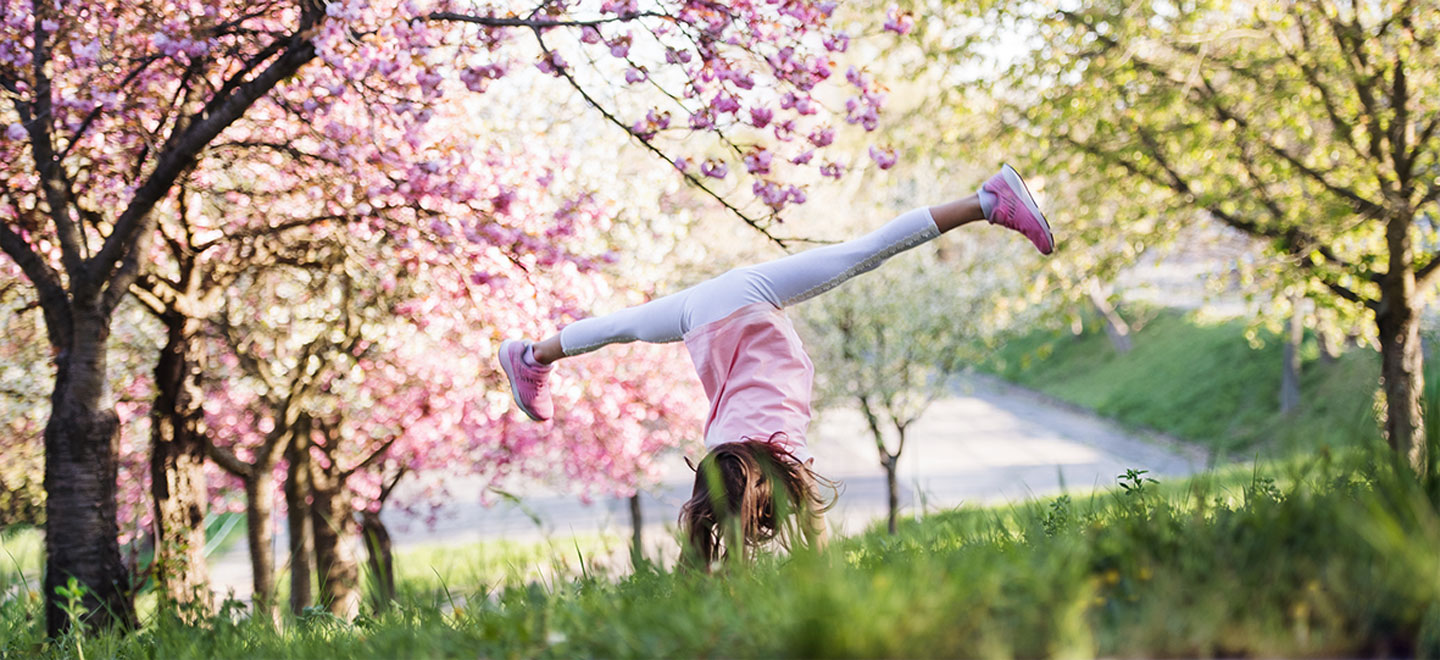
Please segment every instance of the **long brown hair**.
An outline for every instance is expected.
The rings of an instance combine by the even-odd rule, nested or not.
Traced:
[[[833,505],[836,483],[816,474],[772,438],[768,440],[749,439],[717,446],[695,467],[696,475],[692,496],[681,509],[680,523],[686,543],[683,560],[692,565],[704,569],[735,551],[747,559],[757,549],[773,540],[786,549],[791,548],[798,532],[811,540],[824,532],[822,514]],[[820,491],[822,487],[828,489],[830,498]]]

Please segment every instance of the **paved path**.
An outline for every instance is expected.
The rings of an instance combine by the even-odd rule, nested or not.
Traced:
[[[899,467],[902,513],[907,514],[971,504],[1017,501],[1064,490],[1083,493],[1114,486],[1116,477],[1128,468],[1145,469],[1158,478],[1182,476],[1206,467],[1205,454],[1162,437],[1140,437],[1096,415],[988,377],[970,375],[957,382],[955,395],[935,402],[914,428]],[[576,498],[538,491],[519,505],[503,503],[487,509],[479,504],[480,482],[453,481],[450,489],[457,497],[440,512],[439,523],[432,527],[394,515],[389,520],[397,549],[430,544],[462,544],[493,538],[544,539],[606,530],[629,534],[628,501],[611,499],[584,505]],[[886,487],[876,448],[858,411],[826,411],[811,429],[817,471],[844,483],[844,490],[829,518],[831,529],[843,535],[857,532],[886,515]],[[642,497],[649,541],[668,537],[662,526],[673,522],[691,487],[691,473],[681,459],[667,460],[662,483]],[[244,598],[250,592],[248,563],[243,542],[212,563],[212,578],[218,589]],[[283,529],[277,530],[276,549],[284,547]]]

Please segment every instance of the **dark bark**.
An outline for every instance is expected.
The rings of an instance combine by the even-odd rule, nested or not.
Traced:
[[[314,605],[314,543],[310,497],[311,493],[309,448],[305,438],[295,437],[286,451],[288,467],[284,489],[287,506],[288,529],[289,533],[290,605],[291,612],[298,615],[306,608]]]
[[[638,571],[644,560],[643,531],[643,515],[641,503],[641,495],[638,491],[628,499],[632,528],[632,537],[631,550],[632,568]]]
[[[897,452],[891,453],[886,448],[879,418],[872,407],[868,396],[859,396],[858,400],[879,452],[881,464],[887,475],[888,530],[891,535],[897,533],[897,521],[899,504],[897,479],[896,475],[899,457],[904,448],[905,438],[905,425],[896,424],[900,437]]]
[[[1427,450],[1421,405],[1424,387],[1423,354],[1419,338],[1419,319],[1411,230],[1412,220],[1409,214],[1399,213],[1387,218],[1386,235],[1388,254],[1388,271],[1380,281],[1381,295],[1375,313],[1382,354],[1382,386],[1385,396],[1385,434],[1390,445],[1420,475],[1427,476]]]
[[[88,258],[85,236],[75,216],[87,213],[73,192],[64,153],[54,150],[49,48],[51,42],[37,13],[32,41],[34,92],[16,97],[15,105],[28,134],[45,213],[53,225],[65,278],[36,253],[25,237],[0,222],[0,249],[13,258],[37,289],[58,367],[49,420],[45,429],[47,517],[45,587],[47,631],[54,636],[70,627],[69,599],[55,593],[73,578],[83,589],[84,622],[92,627],[132,626],[135,622],[131,582],[120,558],[117,538],[116,489],[119,421],[105,394],[106,343],[112,313],[151,258],[149,247],[155,225],[154,208],[171,193],[175,182],[192,166],[198,153],[260,98],[315,56],[311,30],[322,15],[320,6],[305,5],[296,31],[277,40],[267,55],[236,71],[203,108],[196,107],[189,120],[178,122],[147,167],[149,174],[136,187],[124,209],[113,221],[100,249]],[[58,9],[37,2],[36,9],[47,17]]]
[[[154,370],[157,392],[151,411],[152,433],[151,473],[154,504],[156,546],[154,572],[162,602],[189,614],[203,616],[212,610],[213,601],[204,554],[207,492],[203,466],[205,460],[203,399],[200,382],[203,370],[193,343],[200,323],[173,312],[162,317],[167,329],[167,341]]]
[[[110,317],[94,302],[72,307],[66,341],[57,357],[57,373],[51,415],[44,432],[46,458],[44,484],[46,491],[46,566],[44,580],[47,634],[57,637],[70,627],[69,600],[55,592],[73,577],[84,590],[78,604],[87,611],[81,619],[88,627],[134,627],[136,620],[130,576],[122,563],[118,542],[116,483],[118,463],[119,421],[114,409],[105,404],[106,348]]]
[[[899,502],[897,472],[898,456],[887,454],[882,454],[882,465],[885,469],[887,486],[888,501],[888,513],[887,524],[888,534],[895,535],[897,531]]]
[[[330,612],[347,619],[358,613],[359,595],[359,570],[347,541],[352,537],[355,528],[353,512],[345,495],[343,480],[331,472],[321,468],[312,462],[312,483],[313,487],[312,516],[317,574],[320,585],[320,601]]]
[[[1287,334],[1283,348],[1283,365],[1279,399],[1280,412],[1286,414],[1294,412],[1299,406],[1301,399],[1301,363],[1300,350],[1304,332],[1302,304],[1305,298],[1296,296],[1292,301],[1292,312],[1288,320]]]
[[[391,538],[379,512],[365,511],[361,516],[361,531],[367,551],[367,562],[373,580],[374,588],[372,599],[377,612],[387,610],[396,597],[393,548]]]
[[[1385,434],[1391,448],[1398,452],[1418,474],[1423,474],[1427,464],[1425,432],[1421,409],[1421,398],[1424,390],[1423,371],[1423,358],[1418,337],[1419,319],[1411,305],[1392,300],[1382,303],[1376,315],[1382,354],[1382,387],[1385,397]],[[1389,297],[1382,293],[1382,299]]]
[[[252,568],[253,607],[255,615],[275,617],[273,538],[273,513],[274,479],[269,466],[255,468],[246,482],[248,539]]]

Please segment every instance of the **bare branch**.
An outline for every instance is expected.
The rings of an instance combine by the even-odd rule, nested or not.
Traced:
[[[604,107],[586,91],[566,68],[557,66],[556,70],[587,103],[598,111],[604,118],[636,139],[648,150],[674,167],[676,162],[648,140],[635,133],[629,126]],[[763,227],[759,221],[749,216],[718,193],[707,186],[696,176],[686,170],[682,174],[688,182],[697,187],[718,202],[728,210],[767,239],[784,250],[789,246]],[[538,43],[547,58],[553,56],[553,52],[546,44],[538,28],[534,33]]]
[[[71,136],[65,148],[59,155],[59,160],[63,160],[76,145],[80,142],[84,135],[103,110],[103,106],[98,105],[90,111],[80,125]],[[153,54],[142,59],[139,65],[124,78],[117,87],[121,89],[128,88],[131,82],[153,63],[163,58],[158,54]]]
[[[59,274],[34,251],[30,245],[5,222],[0,222],[0,247],[18,266],[36,288],[39,302],[46,318],[48,335],[52,346],[60,347],[66,344],[71,322],[69,300]]]
[[[533,18],[534,14],[527,18],[509,17],[479,16],[454,12],[433,12],[424,17],[429,20],[438,21],[467,23],[490,27],[522,27],[537,30],[560,27],[589,27],[618,22],[627,22],[645,18],[668,18],[665,13],[646,11],[588,20],[558,20]]]
[[[1417,287],[1426,287],[1433,283],[1440,271],[1440,253],[1430,254],[1424,266],[1418,268],[1415,274]]]
[[[400,436],[397,435],[390,438],[374,451],[359,463],[352,467],[341,472],[341,479],[345,480],[355,473],[366,468],[382,458],[386,455],[391,447],[399,440]]]
[[[247,481],[253,478],[255,471],[253,466],[239,459],[231,450],[216,445],[207,435],[204,440],[205,451],[208,457],[220,467],[226,471]]]
[[[303,161],[307,160],[320,162],[333,165],[340,165],[336,160],[315,154],[307,153],[298,149],[289,143],[282,143],[253,140],[249,141],[235,141],[219,143],[212,146],[212,150],[220,150],[232,148],[241,149],[268,149]]]

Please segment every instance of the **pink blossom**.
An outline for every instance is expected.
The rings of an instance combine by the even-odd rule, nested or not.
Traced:
[[[863,90],[868,86],[863,73],[854,66],[850,66],[847,70],[846,75],[846,80],[851,84]]]
[[[707,159],[700,167],[701,173],[705,176],[717,179],[724,179],[728,173],[728,167],[725,162],[714,159]]]
[[[832,52],[844,52],[848,49],[850,38],[845,32],[837,32],[826,36],[823,40],[823,44],[826,49]]]
[[[810,133],[808,140],[817,147],[825,147],[833,143],[835,136],[835,128],[825,125]]]
[[[773,155],[772,152],[762,149],[753,150],[744,156],[744,163],[748,172],[752,174],[764,174],[769,173]]]
[[[19,123],[12,123],[7,127],[5,135],[8,139],[16,141],[22,140],[26,138],[28,134],[25,128]]]
[[[792,158],[790,162],[797,165],[802,165],[808,163],[813,157],[815,153],[815,149],[809,149]]]
[[[797,205],[804,204],[807,200],[806,193],[800,188],[792,185],[787,188],[786,194],[790,202]]]
[[[784,207],[789,197],[787,190],[775,182],[771,181],[755,181],[752,185],[752,192],[768,206],[777,211]]]
[[[838,163],[832,161],[824,164],[820,167],[820,172],[823,176],[840,179],[844,172],[844,166]]]
[[[869,146],[869,153],[870,156],[882,170],[888,169],[896,163],[897,159],[897,155],[894,149],[890,148],[878,148],[875,146]]]
[[[711,109],[706,108],[692,113],[689,118],[689,124],[692,129],[699,130],[714,127],[714,117]]]
[[[740,103],[732,96],[718,92],[711,102],[711,106],[716,112],[723,113],[736,113],[740,108]]]
[[[594,44],[599,43],[604,39],[600,33],[594,26],[586,25],[581,30],[581,42],[587,44]]]
[[[914,28],[914,19],[912,14],[907,11],[902,11],[897,7],[892,5],[887,12],[887,19],[884,25],[884,29],[895,33],[902,36],[909,33]]]
[[[619,58],[623,58],[627,56],[631,45],[631,39],[628,35],[616,39],[610,42],[610,52],[613,57]]]
[[[640,68],[631,67],[626,70],[624,78],[628,84],[632,84],[645,81],[647,77],[645,73]]]
[[[674,164],[675,168],[682,173],[687,172],[690,166],[690,163],[688,159],[684,157],[675,159]]]
[[[757,128],[764,128],[773,118],[773,111],[768,108],[761,106],[756,106],[749,109],[751,125]]]
[[[782,141],[787,141],[792,140],[795,132],[795,122],[792,118],[784,121],[775,123],[773,127],[773,132],[776,138]]]
[[[543,55],[537,64],[537,68],[542,72],[551,74],[556,76],[560,76],[562,70],[568,67],[568,64],[560,54],[552,51],[548,56]]]

